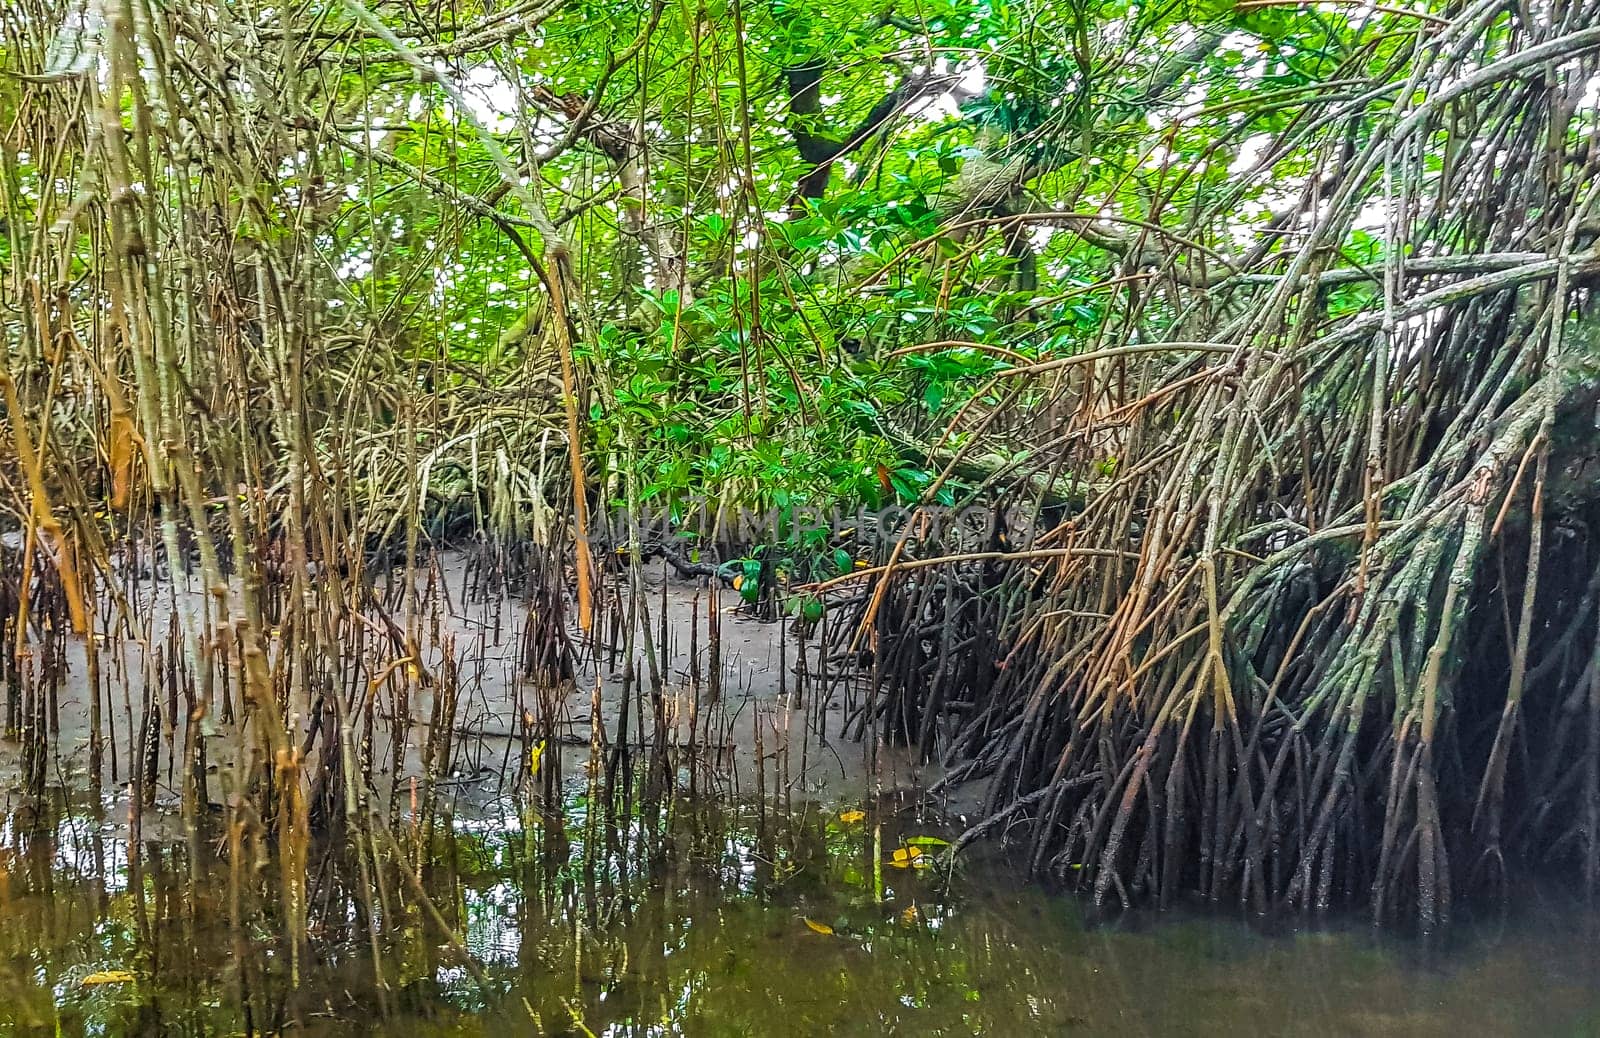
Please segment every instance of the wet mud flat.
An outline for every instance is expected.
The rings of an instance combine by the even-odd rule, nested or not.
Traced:
[[[646,570],[639,603],[620,582],[603,597],[589,637],[577,629],[570,602],[560,590],[529,595],[504,586],[467,553],[445,551],[416,566],[410,597],[398,569],[369,579],[370,597],[351,604],[344,628],[356,636],[330,650],[345,655],[350,700],[372,700],[364,758],[371,764],[368,793],[408,810],[414,789],[430,788],[453,807],[480,810],[516,792],[531,776],[534,753],[555,780],[586,768],[598,752],[612,770],[658,748],[673,760],[666,781],[698,795],[835,799],[844,793],[905,791],[938,773],[868,733],[860,675],[827,663],[826,632],[811,628],[809,641],[791,618],[765,619],[718,582],[681,577],[664,565]],[[93,667],[81,638],[66,636],[30,655],[11,684],[32,686],[43,703],[32,734],[39,747],[33,784],[80,792],[98,787],[109,806],[130,796],[137,762],[153,781],[142,793],[155,825],[182,805],[185,752],[204,758],[195,799],[218,811],[227,797],[227,778],[246,746],[240,646],[195,579],[171,580],[131,579],[99,604]],[[292,741],[314,747],[321,703],[292,689],[296,632],[264,617],[266,666],[281,697]],[[28,794],[29,745],[15,728],[0,744],[0,796]],[[200,664],[187,657],[182,632],[198,628]],[[95,717],[99,717],[98,775],[93,772]],[[196,744],[184,744],[192,721]]]

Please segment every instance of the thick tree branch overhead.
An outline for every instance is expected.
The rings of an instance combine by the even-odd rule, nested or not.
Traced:
[[[819,58],[813,58],[787,67],[783,74],[788,94],[788,115],[786,123],[800,157],[811,166],[799,176],[796,187],[796,201],[823,197],[834,164],[863,146],[914,102],[944,91],[954,78],[923,69],[909,71],[871,107],[869,111],[846,133],[830,133],[820,128],[826,116],[822,102],[822,85],[829,63]]]

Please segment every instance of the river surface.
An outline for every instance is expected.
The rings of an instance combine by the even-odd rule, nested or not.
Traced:
[[[1595,918],[1564,899],[1526,896],[1512,909],[1459,926],[1449,947],[1427,954],[1415,941],[1376,937],[1359,925],[1262,929],[1224,911],[1132,913],[1088,926],[1079,900],[1022,883],[1004,857],[968,858],[951,870],[936,829],[892,815],[832,809],[762,817],[745,808],[634,807],[627,825],[591,825],[578,801],[556,822],[515,811],[438,822],[430,834],[403,820],[394,836],[416,863],[432,912],[397,870],[372,879],[380,893],[364,902],[334,857],[313,866],[306,944],[292,963],[272,895],[275,866],[230,871],[212,836],[147,840],[141,847],[140,885],[131,886],[127,845],[114,822],[78,811],[12,810],[0,823],[0,1035],[276,1034],[716,1036],[903,1035],[1600,1035],[1600,951]],[[359,910],[373,901],[385,905],[381,924]]]

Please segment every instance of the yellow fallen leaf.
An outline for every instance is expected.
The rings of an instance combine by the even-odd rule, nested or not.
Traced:
[[[892,867],[901,869],[922,866],[923,850],[919,847],[913,846],[899,847],[894,851],[889,862]]]
[[[832,927],[826,924],[815,921],[809,918],[804,918],[804,922],[807,927],[814,932],[824,935],[833,935],[835,932]]]
[[[732,588],[737,591],[741,589],[744,579],[742,575],[734,575],[732,582]]]
[[[131,983],[136,979],[136,975],[130,971],[124,970],[108,970],[90,974],[81,980],[81,985],[85,987],[113,984]]]
[[[543,739],[533,746],[530,755],[530,775],[537,775],[539,770],[540,763],[546,744]]]
[[[901,921],[906,924],[911,924],[916,922],[919,918],[919,912],[916,905],[913,904],[904,909],[900,917]]]
[[[865,812],[860,810],[852,810],[843,812],[839,815],[839,819],[842,823],[849,824],[853,824],[862,821],[865,817]]]

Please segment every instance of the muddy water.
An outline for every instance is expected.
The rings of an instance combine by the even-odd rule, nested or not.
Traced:
[[[556,811],[502,798],[514,743],[503,736],[522,714],[516,647],[527,611],[515,603],[474,600],[457,561],[442,567],[456,606],[434,602],[427,626],[455,645],[463,694],[460,752],[447,781],[456,814],[416,822],[404,793],[421,774],[413,746],[394,775],[380,767],[373,784],[402,792],[396,824],[309,849],[304,942],[290,942],[279,863],[225,854],[226,765],[207,778],[198,809],[207,817],[192,836],[175,818],[178,800],[163,785],[135,848],[127,843],[127,789],[115,782],[115,761],[130,761],[131,713],[111,711],[112,801],[35,804],[16,789],[15,745],[0,741],[0,1035],[508,1034],[740,1036],[881,1035],[1600,1035],[1600,920],[1565,900],[1523,895],[1514,909],[1461,926],[1441,955],[1353,927],[1262,931],[1226,912],[1137,914],[1087,925],[1079,901],[1021,883],[1003,855],[946,864],[945,832],[894,802],[851,803],[855,790],[910,790],[929,778],[908,760],[842,736],[850,690],[800,678],[778,627],[725,610],[714,742],[687,766],[706,782],[662,781],[656,786],[716,791],[724,806],[626,803],[591,812],[583,784],[595,686],[604,730],[617,734],[646,715],[636,683],[631,716],[619,666],[587,660],[559,717],[561,773],[579,780]],[[671,697],[697,703],[696,621],[722,605],[669,582],[653,587]],[[85,789],[86,700],[81,682],[63,687],[51,772],[65,787]],[[151,668],[127,638],[103,651],[129,681]],[[788,813],[726,805],[763,787]],[[211,761],[225,763],[234,734],[205,731]],[[428,726],[430,702],[415,697],[412,730]],[[644,752],[635,778],[652,774]]]
[[[817,810],[788,819],[731,809],[634,808],[625,824],[592,823],[576,796],[560,822],[514,811],[438,821],[431,836],[402,821],[397,842],[416,860],[437,921],[395,871],[374,877],[383,918],[366,919],[336,856],[314,866],[307,944],[292,964],[271,893],[272,867],[231,878],[210,839],[154,841],[141,846],[141,883],[131,887],[128,851],[114,824],[77,811],[12,810],[0,826],[0,1034],[320,1034],[823,1035],[1600,1034],[1600,957],[1591,919],[1563,902],[1529,900],[1514,912],[1465,927],[1453,948],[1427,959],[1415,943],[1378,941],[1360,929],[1260,934],[1237,919],[1170,912],[1086,925],[1077,901],[1020,884],[1003,859],[944,867],[936,830],[900,816]]]

